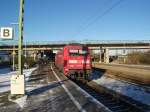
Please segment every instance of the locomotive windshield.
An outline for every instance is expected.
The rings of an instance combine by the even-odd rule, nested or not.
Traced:
[[[83,55],[87,54],[87,50],[79,50],[79,54],[83,54]]]
[[[83,50],[75,49],[70,49],[69,52],[70,56],[78,56],[87,55],[88,51],[87,53],[87,50]]]

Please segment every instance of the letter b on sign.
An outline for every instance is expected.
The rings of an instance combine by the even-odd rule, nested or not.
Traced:
[[[1,33],[0,34],[2,39],[13,39],[13,29],[10,27],[2,27],[0,31]]]
[[[8,37],[9,37],[10,33],[9,35],[9,30],[8,29],[4,29],[3,32],[3,36]]]

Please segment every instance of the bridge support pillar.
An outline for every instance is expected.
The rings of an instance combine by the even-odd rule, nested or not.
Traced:
[[[102,53],[102,47],[100,47],[99,52],[99,63],[102,63],[102,55],[103,51]]]
[[[37,54],[36,56],[36,54],[38,53],[34,52],[33,57],[34,57],[34,61],[36,61]]]
[[[109,50],[110,49],[106,48],[104,50],[104,63],[109,63]]]

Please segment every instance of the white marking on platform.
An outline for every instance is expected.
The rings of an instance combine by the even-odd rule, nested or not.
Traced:
[[[15,101],[18,105],[19,103],[19,105],[22,109],[26,103],[27,95],[26,96],[19,98],[16,100]]]
[[[4,104],[5,103],[0,103],[0,106]]]
[[[72,83],[77,89],[78,90],[82,92],[84,92],[82,93],[86,96],[84,97],[91,98],[91,100],[99,105],[107,111],[105,112],[113,112],[111,110],[101,103],[99,101],[89,94],[84,90],[75,84],[74,82],[70,81],[70,83]]]
[[[23,108],[26,103],[27,97],[27,95],[24,96],[15,100],[13,100],[9,97],[11,97],[9,94],[8,99],[9,101],[17,103],[20,107],[21,108]]]
[[[0,97],[2,97],[6,95],[1,95]]]
[[[64,89],[65,91],[73,102],[79,110],[79,111],[84,112],[86,112],[86,110],[82,108],[82,107],[79,103],[73,96],[69,91],[66,86],[62,83],[62,85],[61,85]],[[53,69],[52,65],[51,68],[54,74],[57,79],[57,80],[61,82],[61,80],[57,75]]]

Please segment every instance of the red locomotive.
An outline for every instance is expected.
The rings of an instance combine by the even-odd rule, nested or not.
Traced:
[[[81,77],[85,79],[86,77],[86,80],[88,76],[91,72],[92,67],[91,66],[91,58],[89,50],[87,46],[83,45],[67,45],[63,48],[64,49],[60,51],[56,54],[55,59],[55,64],[58,69],[62,71],[63,71],[64,75],[66,75],[66,76],[74,78]]]

